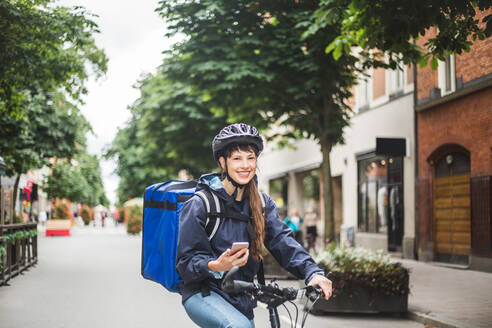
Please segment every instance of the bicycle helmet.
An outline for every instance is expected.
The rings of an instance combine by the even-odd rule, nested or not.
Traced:
[[[256,128],[253,126],[243,123],[234,123],[223,128],[214,138],[212,143],[213,155],[216,162],[219,162],[219,158],[222,150],[223,150],[229,145],[233,143],[246,144],[251,144],[255,146],[258,150],[258,155],[262,152],[263,148],[263,141]]]

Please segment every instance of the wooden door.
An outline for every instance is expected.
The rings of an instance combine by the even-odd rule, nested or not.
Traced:
[[[434,218],[435,246],[437,259],[453,262],[462,262],[455,259],[462,259],[470,254],[471,242],[470,188],[470,173],[465,174],[436,178],[434,179]]]

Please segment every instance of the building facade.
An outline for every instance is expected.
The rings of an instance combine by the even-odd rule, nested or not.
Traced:
[[[369,76],[354,88],[352,103],[353,117],[344,132],[346,143],[333,148],[331,155],[336,231],[341,241],[367,248],[401,252],[403,257],[465,265],[475,269],[492,271],[492,44],[492,38],[475,41],[469,52],[456,55],[449,55],[438,64],[438,69],[414,67],[406,67],[401,70],[374,69],[365,73]],[[316,214],[318,231],[323,231],[323,209],[321,205],[320,166],[322,158],[319,146],[314,140],[300,140],[295,143],[296,149],[276,149],[270,144],[260,159],[260,188],[270,191],[285,216],[291,207],[298,209],[302,215]],[[418,44],[423,46],[428,38],[437,33],[436,29],[430,29],[425,37],[419,39]],[[491,12],[478,13],[479,21]]]
[[[417,114],[418,172],[417,187],[418,256],[421,260],[448,262],[469,265],[473,268],[492,271],[491,179],[492,169],[492,38],[477,40],[472,46],[470,52],[459,55],[448,55],[444,61],[440,62],[437,71],[426,68],[417,70],[416,104],[415,109]],[[430,36],[437,31],[431,29]],[[426,42],[424,38],[418,42]]]
[[[414,133],[413,69],[408,66],[403,69],[394,71],[379,69],[366,72],[368,76],[354,89],[353,114],[349,127],[344,130],[345,144],[334,147],[331,153],[331,167],[333,179],[335,223],[335,231],[341,241],[354,245],[368,248],[402,252],[407,258],[413,258],[415,253],[414,179],[415,175],[414,158],[415,154]],[[321,205],[320,167],[322,157],[319,146],[314,140],[298,140],[295,145],[296,149],[274,149],[270,144],[260,159],[259,167],[260,187],[269,191],[280,206],[281,215],[286,215],[288,211],[294,208],[298,209],[302,215],[309,216],[315,212],[318,231],[323,231],[323,209]],[[388,149],[377,149],[377,139],[385,141],[398,141],[402,149],[396,153],[388,152]]]

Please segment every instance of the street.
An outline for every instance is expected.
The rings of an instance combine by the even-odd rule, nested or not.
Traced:
[[[140,274],[140,263],[141,241],[140,237],[127,235],[123,226],[115,227],[110,222],[105,228],[97,227],[73,227],[71,237],[45,237],[43,233],[39,232],[39,260],[38,264],[20,276],[9,281],[9,285],[0,287],[0,327],[5,328],[21,327],[25,328],[116,327],[196,327],[186,315],[179,295],[167,292],[163,287],[142,278]],[[402,318],[383,316],[339,315],[321,316],[310,315],[307,320],[306,327],[424,327],[422,324]],[[268,312],[265,307],[259,306],[255,311],[255,327],[269,327]],[[288,315],[283,308],[279,308],[282,327],[290,327]],[[298,286],[296,281],[287,281],[280,284]],[[290,314],[295,315],[295,309],[289,304]]]

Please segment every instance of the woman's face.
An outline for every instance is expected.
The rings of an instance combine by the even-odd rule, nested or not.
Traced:
[[[239,184],[246,184],[254,177],[256,173],[256,169],[257,159],[255,153],[252,151],[246,151],[238,150],[232,152],[230,157],[227,158],[227,162],[228,172],[229,176]],[[225,168],[224,163],[224,156],[219,159],[223,169]]]

